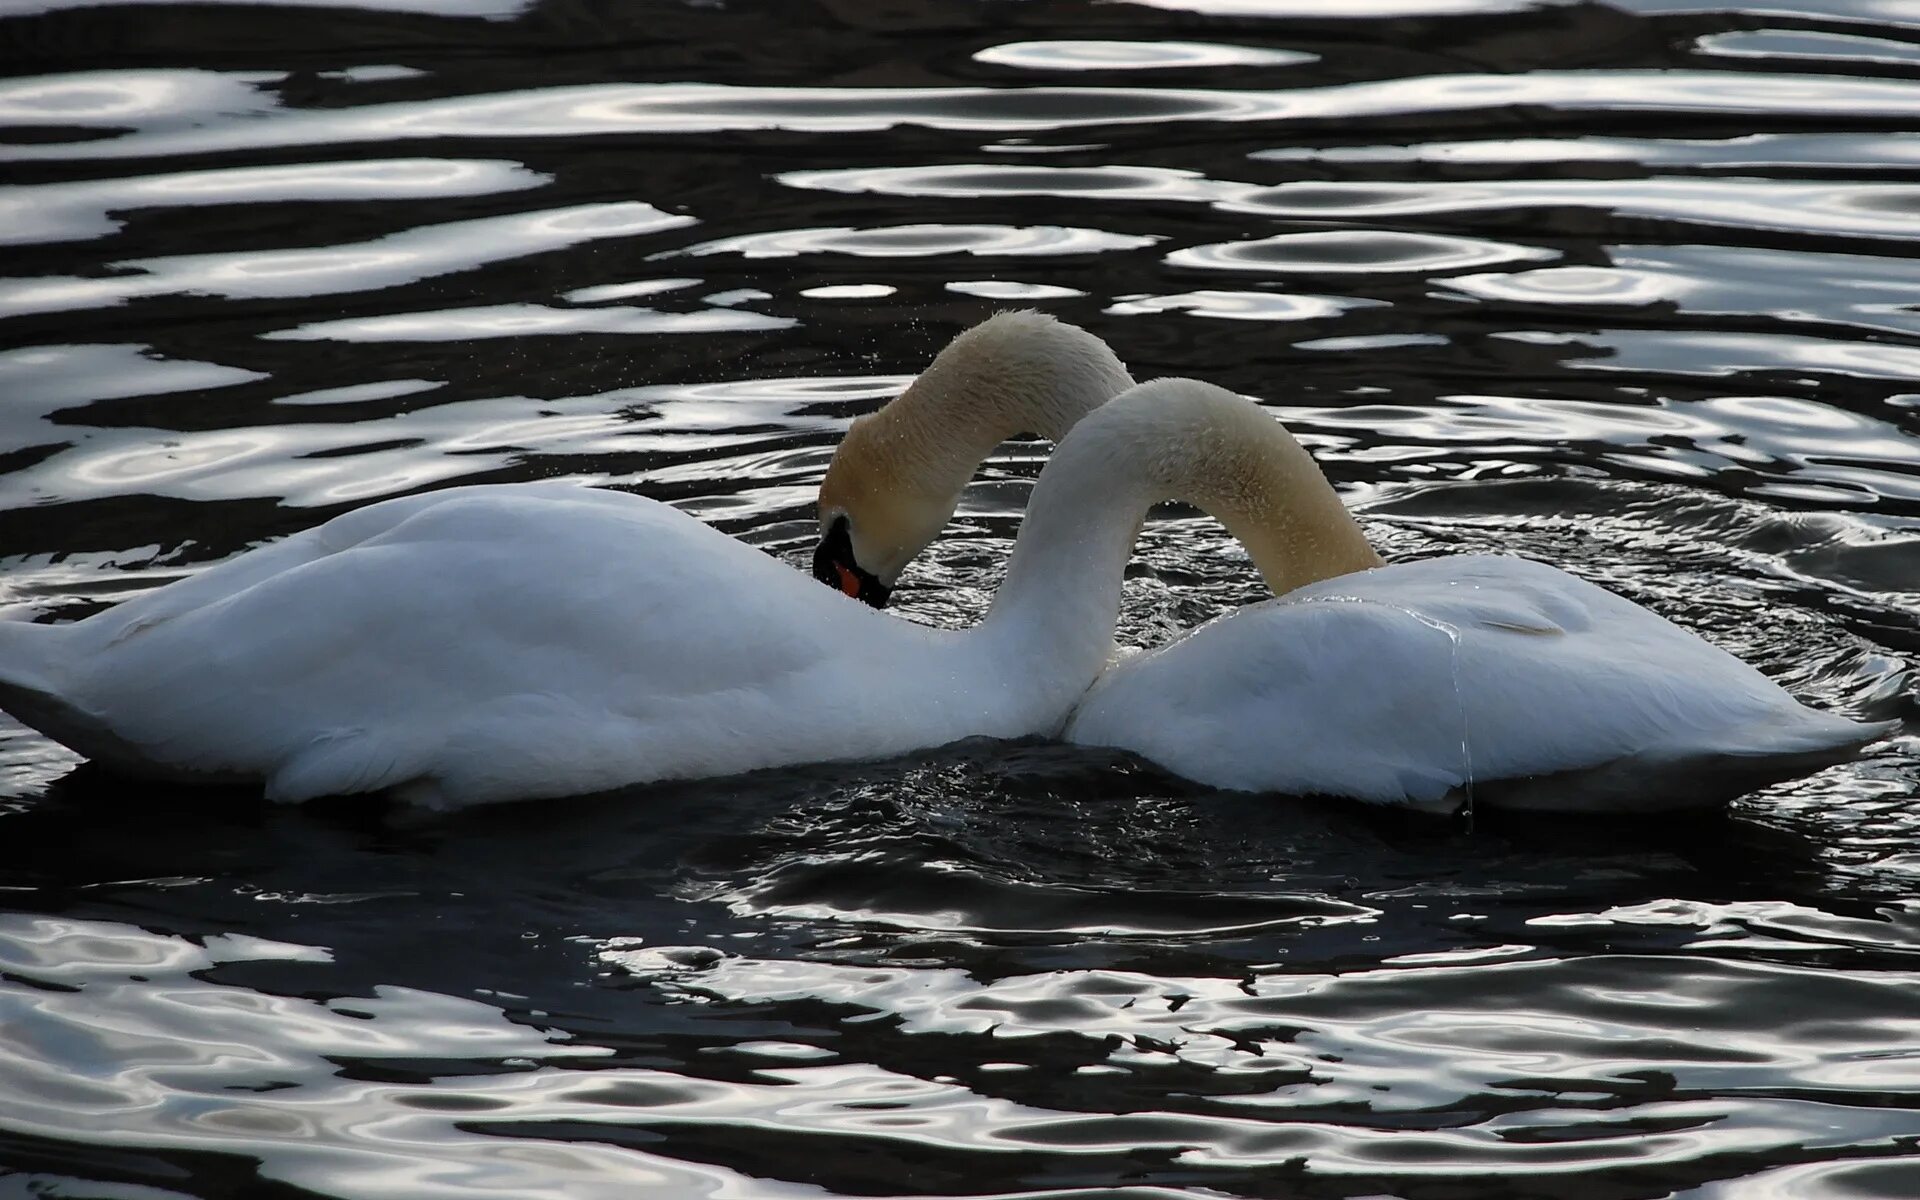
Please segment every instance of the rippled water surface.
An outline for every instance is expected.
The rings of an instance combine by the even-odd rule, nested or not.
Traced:
[[[1389,558],[1495,548],[1565,565],[1704,633],[1821,707],[1916,724],[1907,670],[1920,648],[1920,10],[1906,0],[1138,0],[393,1],[181,5],[12,0],[0,28],[0,604],[12,618],[73,618],[369,500],[461,482],[572,478],[659,496],[797,563],[811,546],[811,493],[844,422],[890,395],[956,330],[1003,306],[1040,306],[1105,336],[1140,375],[1195,374],[1263,398],[1310,444]],[[823,767],[425,820],[366,800],[272,809],[252,795],[117,783],[9,721],[0,726],[0,1197],[934,1196],[1726,1198],[1920,1196],[1920,741],[1912,733],[1706,821],[1440,820],[1314,800],[1210,794],[1111,753],[971,742],[900,762]],[[1128,587],[1123,638],[1148,645],[1261,593],[1251,568],[1211,522],[1171,509],[1148,524]],[[983,611],[1045,447],[1021,442],[989,464],[948,537],[905,580],[898,606],[919,620],[958,624]]]

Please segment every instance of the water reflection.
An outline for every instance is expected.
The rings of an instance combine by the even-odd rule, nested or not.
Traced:
[[[108,237],[123,228],[109,213],[148,208],[286,201],[369,200],[482,195],[534,188],[549,180],[513,163],[427,159],[404,159],[361,163],[248,168],[180,173],[97,182],[16,187],[0,195],[0,243],[35,243]]]
[[[1031,302],[1065,299],[1086,294],[1076,289],[1047,284],[1031,283],[1009,280],[958,280],[948,282],[944,285],[947,291],[992,300]]]
[[[0,317],[106,307],[141,298],[186,294],[241,298],[307,297],[391,288],[516,257],[538,254],[599,239],[635,237],[694,224],[694,218],[664,213],[645,202],[620,202],[424,226],[356,244],[307,249],[186,255],[110,263],[113,270],[140,272],[95,279],[70,278],[0,279]]]
[[[1708,54],[1759,59],[1796,58],[1834,61],[1920,65],[1920,45],[1891,39],[1830,32],[1782,30],[1744,31],[1705,36],[1697,43],[1699,51]]]
[[[1004,43],[978,52],[973,57],[980,62],[1044,71],[1173,69],[1230,66],[1284,66],[1315,61],[1317,56],[1301,52],[1235,45],[1168,41],[1114,41],[1076,40]]]
[[[28,399],[45,414],[102,400],[186,392],[196,393],[268,378],[268,374],[212,363],[175,360],[152,354],[151,347],[139,345],[51,345],[0,351],[0,378],[16,398],[6,411],[17,413]]]
[[[1920,314],[1909,302],[1907,260],[1854,254],[1835,254],[1693,245],[1623,245],[1604,248],[1614,267],[1546,268],[1515,273],[1460,276],[1447,280],[1446,288],[1483,299],[1530,304],[1675,304],[1681,312],[1705,316],[1764,316],[1787,322],[1842,325],[1860,331],[1920,334]]]
[[[1232,187],[1207,180],[1195,172],[1161,168],[1119,167],[1063,167],[970,164],[953,166],[811,170],[783,173],[778,180],[791,187],[839,192],[872,192],[902,196],[976,197],[999,195],[1028,195],[1135,200],[1209,200],[1232,191]]]
[[[1553,206],[1597,208],[1619,216],[1657,217],[1674,222],[1727,225],[1815,234],[1906,239],[1914,234],[1914,213],[1920,210],[1920,189],[1910,185],[1742,180],[1674,180],[1648,179],[1623,196],[1617,184],[1607,180],[1525,180],[1413,186],[1354,182],[1332,187],[1316,184],[1286,184],[1227,202],[1229,210],[1273,215],[1374,220],[1423,214]]]
[[[512,304],[316,322],[260,335],[273,341],[432,342],[602,333],[623,334],[656,333],[711,333],[785,328],[793,323],[790,319],[724,309],[711,309],[690,313],[672,313],[632,306],[611,306],[588,309],[560,309],[530,304]]]
[[[1920,157],[1920,145],[1904,135],[1879,135],[1869,132],[1837,133],[1769,133],[1722,137],[1632,137],[1593,135],[1558,138],[1522,137],[1461,141],[1417,142],[1396,145],[1296,146],[1263,149],[1250,156],[1258,161],[1362,164],[1417,163],[1486,166],[1549,164],[1559,165],[1625,163],[1642,165],[1683,164],[1695,172],[1806,167],[1869,173]]]
[[[1016,228],[1002,226],[922,224],[870,229],[837,228],[783,231],[741,236],[703,243],[667,253],[661,257],[723,255],[738,255],[749,259],[790,257],[809,254],[848,254],[874,258],[919,257],[963,253],[978,256],[1066,255],[1133,249],[1154,244],[1159,238],[1148,235],[1123,235],[1095,230],[1047,226]]]
[[[1170,312],[1185,312],[1197,316],[1238,320],[1292,321],[1335,317],[1351,309],[1380,303],[1352,298],[1265,292],[1202,291],[1162,296],[1123,296],[1105,310],[1118,316]]]
[[[1177,0],[1005,10],[940,0],[916,8],[427,0],[180,7],[37,0],[0,18],[26,65],[1,85],[0,294],[0,605],[9,617],[75,617],[371,499],[459,483],[565,479],[651,494],[804,566],[818,476],[846,422],[898,391],[950,335],[998,306],[1042,306],[1109,338],[1139,376],[1197,375],[1263,399],[1314,452],[1388,558],[1494,550],[1549,560],[1702,632],[1822,707],[1913,722],[1920,542],[1915,296],[1916,25],[1898,0],[1717,7],[1679,0],[1584,5],[1482,0]],[[0,722],[0,1119],[14,1191],[62,1195],[435,1197],[577,1195],[1409,1196],[1908,1194],[1918,1123],[1916,736],[1694,822],[1441,821],[1301,798],[1210,795],[1119,755],[1038,744],[969,743],[897,762],[804,769],[423,821],[373,801],[292,807],[112,780],[10,722]],[[1122,599],[1121,642],[1152,646],[1264,593],[1240,549],[1209,520],[1171,509],[1147,521]],[[903,616],[960,625],[986,611],[1046,447],[1018,440],[988,462],[947,533],[901,582]]]
[[[136,127],[143,123],[166,125],[192,122],[222,115],[238,117],[263,113],[278,106],[258,85],[274,82],[284,76],[259,72],[226,74],[190,69],[101,71],[0,81],[0,123],[62,127],[81,126]]]
[[[903,123],[956,131],[1017,133],[1169,122],[1264,122],[1464,113],[1528,104],[1569,111],[1739,114],[1750,117],[1912,118],[1920,113],[1920,85],[1906,80],[1668,69],[1451,74],[1272,91],[1082,87],[813,88],[729,86],[685,83],[593,85],[367,105],[327,112],[285,110],[263,89],[279,76],[188,71],[135,71],[23,80],[0,88],[0,118],[30,124],[129,127],[132,131],[106,139],[9,147],[6,156],[18,160],[119,158],[212,153],[232,149],[406,142],[418,139],[587,137],[622,133],[703,134],[765,130],[826,134],[884,130]],[[208,115],[189,130],[159,118],[175,106]],[[236,111],[263,119],[235,119]]]
[[[1449,236],[1379,231],[1332,231],[1283,234],[1257,240],[1189,247],[1167,256],[1170,266],[1289,273],[1398,272],[1429,272],[1477,267],[1502,262],[1555,257],[1553,251],[1543,248]]]

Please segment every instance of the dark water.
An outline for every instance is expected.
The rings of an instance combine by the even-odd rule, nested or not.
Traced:
[[[843,422],[891,393],[957,329],[1004,305],[1042,306],[1106,336],[1141,375],[1193,374],[1266,398],[1307,439],[1390,557],[1497,548],[1558,562],[1702,631],[1824,707],[1915,722],[1907,671],[1920,643],[1920,9],[1905,0],[1536,4],[1478,0],[1178,0],[1107,4],[864,0],[654,3],[384,0],[359,8],[14,1],[0,8],[0,600],[13,616],[77,616],[368,500],[452,483],[572,477],[657,495],[797,562],[811,543],[810,495]],[[1920,1195],[1920,742],[1909,733],[1860,762],[1744,799],[1722,820],[1443,822],[1331,803],[1209,794],[1110,754],[974,743],[900,762],[820,768],[422,821],[366,801],[296,807],[113,782],[10,722],[0,727],[0,1197],[1085,1196],[1738,1198]],[[1253,572],[1210,523],[1172,511],[1148,527],[1129,587],[1124,636],[1152,643],[1258,593]],[[984,608],[1043,448],[1018,445],[988,467],[954,530],[900,592],[908,615],[958,623]]]

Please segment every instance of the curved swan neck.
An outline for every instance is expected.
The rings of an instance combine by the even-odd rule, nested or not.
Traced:
[[[1032,432],[1057,443],[1076,422],[1133,383],[1125,368],[1103,340],[1037,311],[1000,313],[958,335],[901,395],[869,418],[873,433],[922,474],[927,482],[958,495],[980,464],[1003,442],[1017,433]]]
[[[1004,440],[1016,432],[1033,431],[1058,441],[1072,425],[1132,383],[1123,366],[1101,339],[1038,312],[1011,312],[997,315],[958,335],[902,394],[876,413],[856,419],[845,434],[821,482],[818,503],[823,539],[844,518],[852,563],[842,564],[890,586],[909,562],[934,539],[953,514],[975,469]]]
[[[1205,463],[1186,494],[1174,496],[1209,512],[1241,543],[1271,589],[1277,596],[1313,582],[1379,566],[1383,562],[1315,460],[1279,421],[1255,404],[1233,397],[1237,404],[1221,403],[1216,422],[1200,443]],[[1171,381],[1176,387],[1189,381]]]
[[[1380,565],[1380,560],[1312,458],[1264,409],[1223,389],[1190,380],[1165,378],[1131,388],[1085,419],[1056,450],[1036,485],[987,625],[1041,631],[1049,641],[1079,646],[1110,643],[1126,560],[1150,504],[1163,500],[1188,502],[1210,513],[1244,543],[1273,591],[1283,592],[1312,581]]]

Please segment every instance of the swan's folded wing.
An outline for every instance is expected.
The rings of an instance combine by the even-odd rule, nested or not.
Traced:
[[[1335,794],[1384,803],[1437,803],[1469,776],[1465,712],[1456,695],[1454,654],[1449,636],[1404,613],[1374,605],[1346,603],[1270,604],[1233,613],[1163,650],[1125,661],[1098,680],[1069,723],[1070,741],[1127,748],[1190,779],[1234,790]]]
[[[1509,559],[1447,560],[1333,580],[1230,615],[1165,650],[1124,663],[1095,684],[1069,728],[1072,740],[1128,748],[1198,781],[1235,789],[1344,795],[1378,802],[1433,804],[1464,784],[1582,772],[1619,762],[1615,787],[1693,787],[1699,776],[1737,756],[1741,774],[1791,776],[1790,762],[1834,761],[1873,735],[1874,729],[1804,708],[1749,666],[1630,602],[1550,568]]]
[[[75,627],[76,651],[95,652],[181,615],[232,596],[298,568],[390,534],[436,508],[510,497],[520,502],[547,499],[616,509],[653,503],[628,494],[559,483],[463,486],[390,499],[341,514],[325,523],[253,549],[140,596],[133,597]]]
[[[1709,736],[1687,735],[1648,747],[1586,770],[1543,774],[1510,780],[1486,794],[1499,807],[1546,812],[1630,812],[1715,807],[1752,791],[1852,759],[1867,744],[1897,732],[1900,722],[1856,722],[1836,715],[1803,710],[1798,713],[1722,729]]]
[[[183,607],[91,657],[74,680],[71,699],[153,764],[268,779],[271,790],[288,798],[374,788],[452,771],[461,756],[524,762],[529,773],[551,772],[578,758],[581,724],[594,722],[596,745],[631,746],[634,758],[674,750],[661,718],[691,711],[701,695],[772,685],[801,675],[830,654],[802,622],[774,620],[782,595],[830,596],[784,564],[667,507],[629,497],[612,503],[566,494],[547,499],[479,489],[419,508],[338,548],[274,572],[229,576],[243,586],[218,599]],[[528,780],[493,780],[501,794]],[[549,782],[545,793],[585,789]]]

